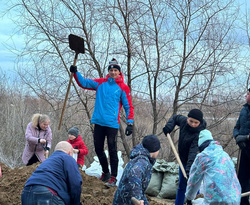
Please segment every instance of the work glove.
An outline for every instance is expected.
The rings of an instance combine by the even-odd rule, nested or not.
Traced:
[[[70,72],[72,73],[76,73],[77,71],[77,66],[75,66],[71,65],[70,68]]]
[[[170,134],[168,129],[166,128],[168,127],[164,127],[163,130],[163,131],[165,135]]]
[[[133,125],[129,124],[129,126],[128,124],[125,132],[126,136],[128,136],[132,134],[133,130]]]
[[[187,200],[187,204],[186,202],[187,205],[192,205],[192,201],[191,200]]]
[[[236,138],[236,142],[237,144],[240,148],[242,150],[246,148],[246,141],[248,141],[248,135],[238,135]]]

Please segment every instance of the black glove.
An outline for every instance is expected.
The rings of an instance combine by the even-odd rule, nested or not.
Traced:
[[[127,127],[125,133],[127,136],[131,135],[133,131],[133,125],[127,125]]]
[[[71,65],[70,68],[70,72],[72,73],[76,73],[77,71],[77,66],[75,66]]]
[[[248,141],[248,135],[238,135],[236,138],[236,142],[237,144],[240,148],[242,150],[246,148],[246,141]]]
[[[192,205],[192,201],[191,200],[187,200],[187,204],[186,202],[187,205]]]
[[[246,147],[246,143],[244,142],[239,142],[238,145],[241,150],[244,150]]]
[[[164,126],[163,131],[165,135],[169,134],[169,131],[166,126],[165,128]]]
[[[244,142],[248,141],[248,135],[238,135],[236,138],[236,143],[238,144],[240,142]]]

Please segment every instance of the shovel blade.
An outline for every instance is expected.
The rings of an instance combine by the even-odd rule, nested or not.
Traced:
[[[77,54],[81,53],[85,53],[84,41],[83,38],[80,37],[73,34],[71,34],[68,36],[69,42],[69,46],[71,50],[74,50]]]

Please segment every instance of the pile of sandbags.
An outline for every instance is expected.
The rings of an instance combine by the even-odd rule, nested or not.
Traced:
[[[157,159],[155,165],[154,163],[153,170],[151,180],[147,189],[145,193],[149,195],[150,196],[154,196],[160,198],[175,199],[176,197],[176,191],[178,187],[178,180],[179,166],[177,163],[173,162],[166,162],[165,160],[161,159]]]

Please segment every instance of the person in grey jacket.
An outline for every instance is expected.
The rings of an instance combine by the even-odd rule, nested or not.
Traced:
[[[199,133],[206,128],[206,122],[203,118],[203,113],[198,109],[193,109],[188,113],[188,117],[181,115],[173,115],[169,120],[163,129],[165,135],[172,132],[176,125],[180,127],[179,135],[178,150],[181,161],[185,169],[187,176],[189,176],[189,172],[191,167],[198,152],[198,145]],[[175,204],[176,205],[183,205],[185,200],[185,195],[187,183],[186,179],[183,175],[181,169],[179,169],[179,182]]]
[[[45,160],[45,156],[49,151],[51,147],[52,133],[52,132],[49,125],[50,123],[50,118],[46,115],[37,113],[32,116],[32,120],[27,126],[25,136],[26,141],[25,142],[25,146],[22,157],[23,163],[28,166],[39,161],[41,162]]]
[[[241,150],[240,164],[239,165],[238,176],[242,189],[242,193],[244,193],[250,191],[250,139],[250,91],[250,87],[247,91],[246,98],[246,104],[244,104],[242,109],[241,110],[239,117],[233,130],[233,135],[235,139],[237,144]],[[247,196],[241,198],[241,205],[249,205],[249,196]]]

